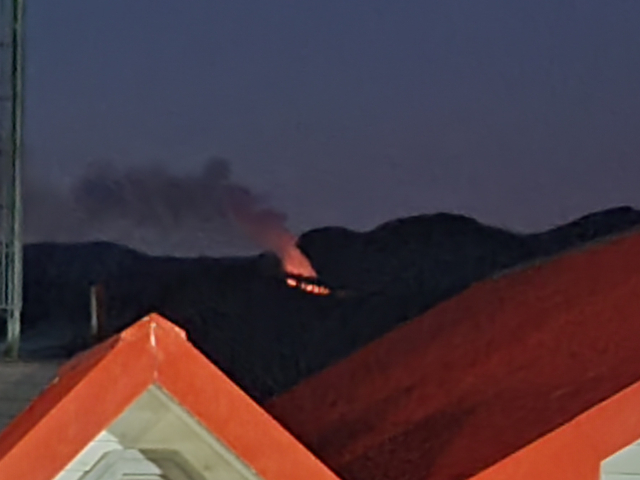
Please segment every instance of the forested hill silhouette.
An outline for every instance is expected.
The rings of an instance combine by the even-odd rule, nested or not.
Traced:
[[[320,298],[286,286],[276,258],[269,254],[234,258],[178,258],[149,256],[119,245],[101,242],[77,244],[40,243],[25,246],[25,264],[22,356],[34,358],[68,357],[90,346],[90,287],[100,284],[104,317],[102,332],[103,337],[120,330],[149,312],[158,312],[187,330],[192,342],[260,402],[287,389],[303,379],[346,356],[400,324],[469,287],[471,283],[640,227],[640,212],[627,206],[590,214],[572,222],[541,233],[521,234],[483,224],[469,217],[443,213],[405,218],[388,222],[368,232],[356,232],[343,228],[328,227],[309,231],[299,238],[299,248],[307,255],[323,281],[334,288],[337,294]]]

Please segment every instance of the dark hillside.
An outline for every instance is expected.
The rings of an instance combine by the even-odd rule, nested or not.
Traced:
[[[107,243],[73,244],[36,244],[25,247],[25,289],[23,357],[67,357],[90,345],[89,292],[91,285],[100,284],[104,292],[104,336],[121,329],[153,310],[185,328],[196,345],[257,399],[262,400],[289,388],[307,376],[352,353],[360,347],[478,281],[508,269],[524,265],[640,226],[640,212],[625,207],[592,214],[560,227],[537,234],[517,234],[482,224],[470,218],[451,214],[422,215],[393,221],[367,232],[356,232],[341,228],[324,228],[306,232],[298,243],[325,282],[341,291],[341,295],[318,297],[287,287],[280,275],[278,261],[270,255],[241,258],[207,258],[189,259],[146,256],[127,248]]]

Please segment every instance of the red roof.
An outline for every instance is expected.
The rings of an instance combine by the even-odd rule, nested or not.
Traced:
[[[158,315],[150,315],[115,337],[74,359],[62,368],[58,378],[15,420],[0,435],[0,479],[51,480],[144,392],[153,385],[159,386],[266,480],[337,480],[334,475],[283,428],[247,396],[188,342],[184,332]]]
[[[573,252],[545,264],[479,284],[394,331],[269,403],[267,409],[344,479],[362,480],[465,479],[475,477],[485,479],[598,478],[599,461],[640,438],[640,383],[640,347],[640,233],[584,250]]]

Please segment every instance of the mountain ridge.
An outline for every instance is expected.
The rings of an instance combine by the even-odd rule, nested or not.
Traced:
[[[346,356],[399,325],[482,280],[533,262],[540,262],[557,255],[640,227],[640,212],[630,207],[618,207],[586,215],[566,224],[538,233],[518,233],[483,224],[472,218],[448,213],[414,216],[393,220],[363,233],[339,227],[313,229],[299,236],[299,248],[308,256],[324,282],[348,294],[318,297],[285,286],[278,260],[270,253],[246,257],[194,258],[156,257],[119,245],[102,242],[75,244],[42,243],[25,246],[25,268],[22,354],[31,358],[65,358],[90,346],[89,292],[93,284],[103,289],[103,337],[115,333],[150,312],[159,312],[186,330],[192,342],[259,402],[294,386],[299,381]]]

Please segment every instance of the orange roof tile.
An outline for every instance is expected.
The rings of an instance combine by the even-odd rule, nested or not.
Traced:
[[[184,332],[158,315],[152,315],[140,321],[119,335],[74,359],[61,369],[59,377],[15,420],[0,435],[0,479],[51,480],[150,386],[160,386],[266,480],[297,480],[302,477],[311,480],[336,480],[335,475],[311,454],[283,428],[247,396],[188,342]]]
[[[634,413],[640,403],[640,366],[640,233],[581,251],[569,253],[548,263],[479,284],[390,333],[346,359],[270,402],[266,408],[343,478],[354,480],[469,479],[477,475],[481,480],[559,478],[596,479],[599,461],[640,437],[640,417]]]

